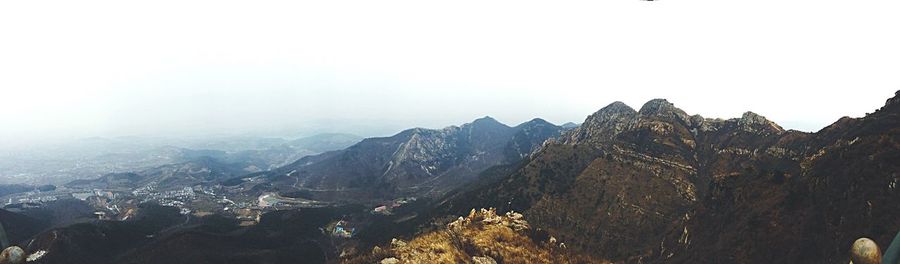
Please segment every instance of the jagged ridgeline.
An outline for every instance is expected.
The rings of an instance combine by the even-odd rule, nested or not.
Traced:
[[[374,198],[397,197],[406,195],[425,196],[437,196],[475,179],[479,173],[493,166],[514,163],[536,150],[546,139],[558,137],[564,129],[541,119],[535,119],[513,127],[507,126],[487,116],[459,126],[453,126],[442,129],[430,129],[416,128],[403,131],[391,137],[369,138],[345,149],[306,157],[288,165],[269,171],[244,176],[226,181],[225,185],[252,184],[257,185],[266,184],[276,190],[286,192],[302,189],[311,192],[314,198],[328,200],[347,199],[362,200]],[[252,190],[253,185],[244,187]]]
[[[815,133],[787,130],[759,115],[749,112],[738,118],[725,120],[691,116],[663,99],[649,101],[637,111],[620,102],[613,103],[588,117],[583,124],[543,147],[515,169],[499,171],[503,175],[486,175],[486,181],[452,194],[438,204],[437,215],[462,214],[472,208],[486,207],[522,211],[532,225],[546,229],[576,250],[606,259],[631,263],[847,263],[849,245],[858,237],[869,237],[885,247],[900,228],[900,189],[900,98],[894,96],[880,109],[861,118],[846,117]]]

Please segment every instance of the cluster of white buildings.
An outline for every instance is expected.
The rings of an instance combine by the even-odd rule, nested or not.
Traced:
[[[185,187],[181,189],[172,190],[161,192],[154,192],[152,188],[148,188],[149,192],[142,191],[140,193],[136,190],[132,192],[137,194],[134,195],[143,199],[141,200],[145,202],[150,201],[156,201],[162,204],[167,200],[175,201],[176,200],[184,202],[192,200],[196,195],[192,187]]]
[[[77,192],[70,194],[75,198],[81,200],[86,200],[90,197],[94,196],[112,199],[115,199],[117,196],[114,192],[105,190],[95,189],[93,191]]]
[[[50,202],[58,200],[59,199],[55,196],[23,196],[25,197],[10,198],[6,204],[23,203],[23,204],[30,203],[43,203]]]
[[[407,198],[402,198],[396,199],[383,205],[377,206],[370,212],[374,214],[389,215],[393,214],[393,210],[406,204],[412,202],[416,201],[416,197],[411,197]]]

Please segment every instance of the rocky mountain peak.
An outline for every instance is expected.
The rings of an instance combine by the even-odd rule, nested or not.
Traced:
[[[474,120],[471,124],[476,125],[495,125],[499,124],[503,125],[501,123],[492,117],[488,116],[485,116]]]
[[[616,101],[600,109],[595,115],[598,113],[636,113],[636,111],[632,108],[626,104],[620,101]]]
[[[773,132],[778,133],[785,131],[783,128],[774,122],[767,119],[765,117],[749,111],[748,111],[743,114],[741,118],[737,120],[739,126],[747,130],[752,131],[758,129],[762,129]]]
[[[620,101],[616,101],[603,108],[587,117],[584,123],[570,132],[564,142],[572,143],[585,142],[583,141],[601,142],[611,139],[620,132],[626,130],[636,119],[637,111]]]
[[[519,125],[517,127],[523,128],[539,126],[555,126],[555,125],[543,119],[539,118],[535,118],[531,120],[530,120]]]
[[[563,128],[540,118],[536,118],[518,125],[514,129],[518,132],[516,132],[507,148],[507,154],[516,157],[523,157],[533,152],[542,146],[545,141],[559,137],[564,130]]]
[[[895,96],[886,100],[885,108],[886,107],[900,105],[900,90],[899,90],[895,92]]]
[[[634,109],[624,103],[620,101],[616,101],[602,108],[593,114],[587,117],[583,124],[594,124],[605,123],[611,120],[616,120],[624,118],[630,118],[636,115],[638,113]]]
[[[485,139],[489,138],[498,139],[509,136],[514,132],[512,127],[502,123],[489,116],[485,116],[477,119],[468,124],[464,124],[461,128],[474,139],[479,138]]]
[[[660,98],[656,98],[646,102],[639,111],[641,114],[648,113],[657,112],[664,109],[673,108],[675,105],[665,99]]]
[[[739,120],[740,123],[747,124],[765,124],[769,122],[766,118],[753,112],[749,111],[748,111],[744,113],[743,113],[741,118]]]
[[[581,125],[572,122],[568,122],[561,125],[561,127],[565,129],[571,129],[579,127]]]
[[[504,124],[489,116],[487,116],[480,118],[476,119],[470,123],[462,125],[462,129],[468,129],[472,131],[487,132],[493,133],[499,131],[509,130],[512,128]]]
[[[643,105],[639,111],[640,116],[676,117],[682,120],[688,120],[688,115],[682,110],[676,107],[665,99],[654,99],[647,102]]]

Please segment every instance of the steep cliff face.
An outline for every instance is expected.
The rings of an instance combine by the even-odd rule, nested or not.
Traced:
[[[747,111],[742,117],[726,120],[690,116],[667,101],[659,99],[648,102],[637,112],[618,101],[589,116],[581,126],[566,133],[559,141],[545,146],[510,175],[447,199],[441,210],[458,213],[466,208],[491,206],[525,212],[532,224],[546,229],[581,249],[609,259],[631,261],[741,263],[777,262],[784,263],[824,263],[844,261],[846,249],[855,238],[865,235],[885,244],[900,226],[900,194],[895,187],[900,171],[900,110],[895,98],[876,113],[857,119],[846,118],[817,133],[788,131],[759,115]]]
[[[722,171],[730,174],[715,178],[708,187],[709,193],[701,204],[691,212],[691,219],[670,233],[661,246],[669,250],[658,250],[657,259],[678,262],[705,258],[713,262],[750,263],[768,262],[791,263],[848,263],[847,251],[854,240],[860,237],[870,237],[882,245],[887,245],[900,228],[900,191],[895,187],[900,178],[900,124],[900,104],[895,103],[900,96],[889,99],[884,108],[861,118],[844,118],[816,133],[787,132],[778,137],[776,142],[755,148],[742,159],[735,157],[726,162],[741,162],[744,166]],[[711,256],[703,252],[726,252]]]
[[[414,194],[419,195],[433,195],[441,193],[472,180],[482,171],[490,167],[515,162],[535,151],[548,138],[559,136],[562,128],[539,119],[532,120],[515,127],[509,127],[489,117],[485,117],[461,126],[453,126],[438,130],[417,128],[404,131],[391,137],[366,139],[346,149],[303,158],[292,164],[270,171],[258,174],[286,190],[299,188],[335,192],[344,191],[376,194],[385,196]]]

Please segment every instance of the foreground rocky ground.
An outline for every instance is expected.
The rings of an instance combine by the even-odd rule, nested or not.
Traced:
[[[521,214],[512,211],[500,216],[494,208],[477,210],[473,209],[466,217],[461,217],[450,223],[444,228],[419,235],[408,241],[394,239],[387,248],[376,247],[369,253],[346,259],[345,263],[474,263],[486,264],[493,263],[609,263],[570,252],[565,244],[545,232],[531,227]]]

